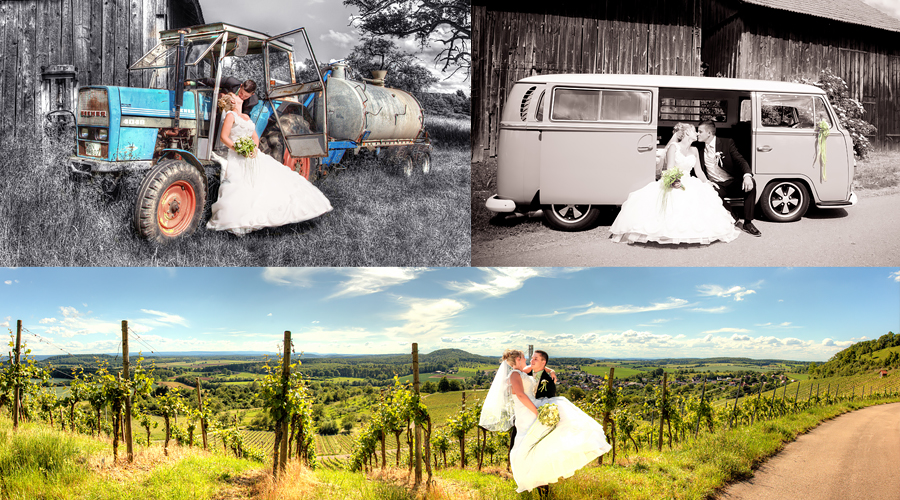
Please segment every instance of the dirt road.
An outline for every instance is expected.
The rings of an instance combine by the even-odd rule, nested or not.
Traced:
[[[715,498],[719,500],[794,500],[803,499],[826,500],[900,500],[900,475],[896,472],[900,459],[900,402],[867,408],[846,414],[827,422],[785,446],[784,450],[763,464],[751,479],[733,484]]]
[[[792,223],[774,223],[763,220],[753,221],[763,234],[757,238],[744,233],[731,243],[716,242],[708,246],[690,245],[626,244],[617,244],[609,241],[609,227],[614,219],[614,213],[602,218],[599,227],[580,233],[567,233],[553,230],[541,225],[540,219],[524,220],[516,224],[527,228],[498,228],[497,236],[489,239],[472,234],[472,266],[898,266],[900,262],[900,194],[869,197],[861,194],[857,206],[844,209],[823,210],[812,208],[802,220]]]

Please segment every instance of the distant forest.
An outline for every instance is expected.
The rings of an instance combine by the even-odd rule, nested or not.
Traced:
[[[890,332],[876,339],[856,343],[837,353],[829,361],[817,366],[815,362],[809,365],[809,374],[814,377],[821,378],[832,376],[842,376],[851,375],[872,369],[885,369],[895,367],[900,367],[900,349],[882,353],[877,352],[886,349],[900,346],[900,336]]]

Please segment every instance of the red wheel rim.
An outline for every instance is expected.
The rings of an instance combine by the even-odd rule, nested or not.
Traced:
[[[160,231],[169,236],[177,236],[184,232],[192,221],[196,206],[196,194],[191,184],[185,181],[176,181],[167,188],[160,199],[157,218]]]

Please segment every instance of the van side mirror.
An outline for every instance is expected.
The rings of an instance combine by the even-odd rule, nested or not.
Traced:
[[[239,57],[243,57],[247,55],[249,45],[249,41],[248,37],[244,35],[240,35],[237,39],[235,52],[234,55]]]

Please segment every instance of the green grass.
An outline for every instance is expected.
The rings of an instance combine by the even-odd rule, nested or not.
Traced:
[[[85,499],[98,500],[158,498],[176,500],[207,499],[226,486],[228,478],[252,468],[259,467],[257,463],[197,451],[186,452],[182,459],[171,459],[157,464],[149,470],[123,476],[112,465],[112,451],[109,442],[81,435],[58,432],[40,424],[24,424],[17,433],[12,431],[9,419],[0,419],[0,485],[0,498],[13,500],[26,499]],[[136,445],[136,455],[147,451]],[[124,455],[124,446],[120,446],[120,456]]]
[[[75,183],[66,176],[68,148],[61,146],[44,153],[19,144],[0,146],[0,230],[0,264],[13,266],[269,266],[458,266],[470,263],[470,219],[463,207],[470,188],[468,140],[465,147],[434,149],[430,174],[406,177],[395,167],[373,159],[347,158],[347,170],[336,171],[317,184],[335,210],[311,221],[261,230],[240,239],[228,233],[206,231],[205,224],[192,236],[161,247],[137,238],[132,228],[132,211],[141,175],[126,175],[122,194],[116,202],[107,201],[93,183]]]

